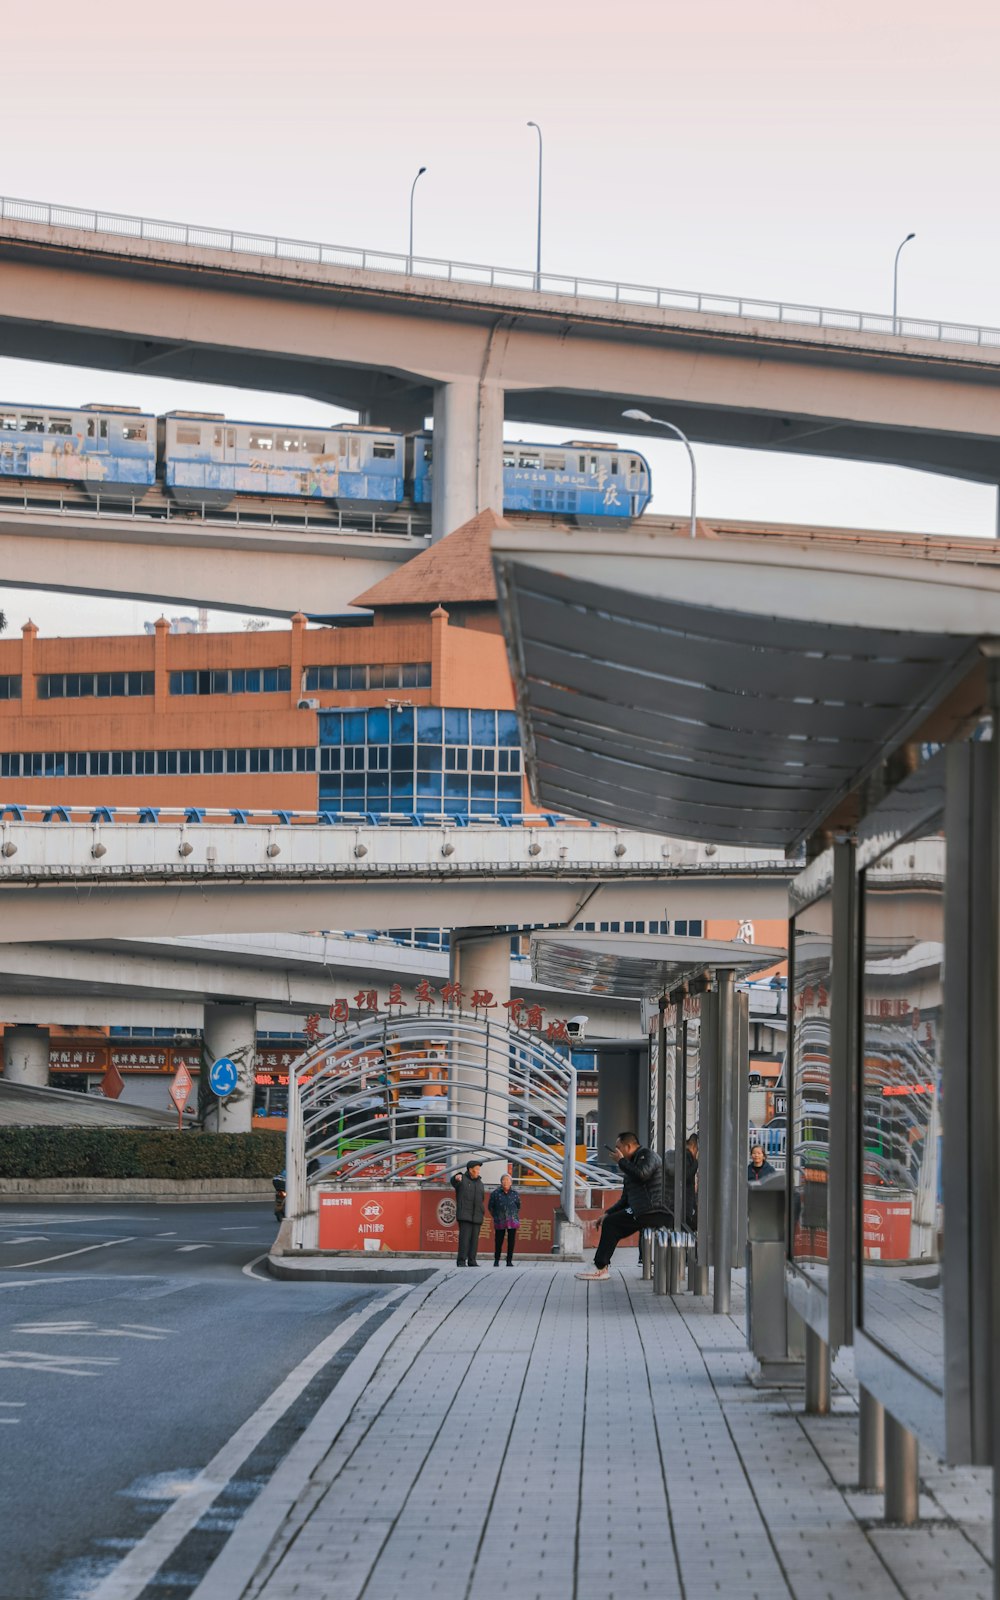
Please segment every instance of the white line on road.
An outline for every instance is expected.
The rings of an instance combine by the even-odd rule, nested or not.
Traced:
[[[24,1351],[12,1351],[0,1354],[0,1368],[53,1373],[61,1376],[92,1377],[102,1375],[100,1370],[119,1364],[119,1357],[107,1357],[57,1356],[47,1353]]]
[[[45,1264],[92,1251],[111,1247],[117,1244],[134,1241],[135,1235],[124,1238],[108,1240],[98,1244],[91,1245],[45,1258],[40,1258],[33,1261],[20,1262],[13,1266],[0,1268],[3,1271],[19,1271],[29,1267]]]
[[[254,1258],[248,1263],[241,1268],[242,1274],[247,1276],[256,1282],[261,1283],[267,1282],[272,1283],[276,1281],[269,1276],[265,1276],[258,1274],[253,1270],[259,1263],[267,1258],[268,1252],[266,1251]]]
[[[167,1337],[172,1330],[137,1324],[125,1324],[118,1327],[99,1327],[90,1321],[67,1321],[63,1322],[46,1322],[15,1325],[12,1331],[21,1334],[38,1335],[106,1337],[117,1337],[147,1340],[159,1340]]]
[[[167,1232],[159,1233],[154,1237],[161,1238],[172,1238],[177,1236],[177,1230],[173,1230]]]
[[[310,1352],[207,1465],[189,1489],[159,1519],[115,1570],[88,1596],[88,1600],[137,1600],[151,1579],[204,1514],[277,1420],[283,1415],[322,1368],[353,1336],[364,1323],[387,1304],[409,1291],[409,1286],[400,1286],[349,1316],[337,1329]]]
[[[177,1253],[184,1253],[202,1249],[211,1248],[210,1244],[186,1244],[177,1247]]]
[[[4,1239],[0,1242],[7,1245],[21,1245],[33,1242],[49,1242],[48,1236],[36,1235],[17,1235],[19,1236]]]

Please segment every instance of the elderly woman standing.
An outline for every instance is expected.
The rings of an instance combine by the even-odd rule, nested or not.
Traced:
[[[506,1237],[506,1265],[512,1267],[517,1230],[519,1226],[520,1195],[513,1186],[510,1174],[504,1173],[501,1178],[500,1185],[492,1191],[488,1203],[488,1208],[494,1222],[495,1238],[495,1252],[494,1267],[499,1266],[502,1249]]]

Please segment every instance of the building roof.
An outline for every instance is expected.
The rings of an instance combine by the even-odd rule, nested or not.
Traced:
[[[490,552],[490,543],[493,532],[506,526],[494,511],[486,509],[451,533],[435,543],[356,598],[352,605],[379,609],[398,606],[465,604],[496,604],[497,593]]]
[[[905,745],[962,736],[986,700],[984,656],[1000,638],[1000,570],[979,560],[978,550],[943,549],[928,538],[921,556],[884,549],[768,538],[692,540],[634,529],[609,535],[576,530],[571,538],[551,528],[531,534],[504,528],[493,539],[503,626],[511,651],[532,799],[543,808],[687,839],[791,847],[832,821],[881,762]]]

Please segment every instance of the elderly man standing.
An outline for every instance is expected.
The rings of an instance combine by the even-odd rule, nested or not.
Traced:
[[[478,1267],[477,1252],[479,1235],[485,1212],[485,1193],[481,1175],[481,1162],[477,1157],[468,1161],[464,1172],[455,1173],[451,1181],[456,1194],[456,1217],[458,1225],[458,1245],[456,1265]]]
[[[617,1243],[641,1229],[645,1216],[662,1208],[662,1162],[655,1152],[641,1145],[635,1133],[627,1131],[619,1134],[614,1153],[618,1158],[618,1166],[623,1175],[623,1189],[621,1197],[604,1216],[593,1270],[575,1275],[580,1279],[598,1281],[608,1279],[610,1262]]]

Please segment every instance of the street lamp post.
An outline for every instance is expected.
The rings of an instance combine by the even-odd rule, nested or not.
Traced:
[[[895,254],[893,280],[893,309],[892,313],[893,325],[892,330],[894,334],[898,333],[897,309],[898,305],[898,275],[900,255],[905,245],[916,237],[915,232],[910,232],[899,245]]]
[[[535,128],[538,138],[538,172],[537,195],[537,238],[535,284],[536,291],[540,289],[542,252],[542,205],[543,183],[543,140],[541,128],[535,121],[529,121],[526,125]]]
[[[673,433],[685,446],[689,459],[691,474],[691,495],[690,534],[691,538],[697,538],[697,513],[696,509],[697,487],[696,461],[690,441],[680,428],[667,420],[653,417],[640,410],[630,409],[622,412],[623,418],[661,426]]]
[[[409,210],[409,244],[407,262],[407,275],[412,275],[413,263],[414,223],[414,199],[415,189],[420,177],[428,170],[425,166],[421,166],[415,176],[411,188]]]

